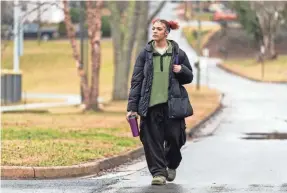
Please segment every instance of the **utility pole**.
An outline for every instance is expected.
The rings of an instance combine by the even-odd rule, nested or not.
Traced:
[[[41,4],[40,0],[38,0],[37,3],[37,16],[38,26],[37,35],[38,45],[40,45],[41,41]]]
[[[201,54],[201,21],[200,17],[196,17],[198,18],[198,22],[197,39],[197,52],[199,58]],[[199,90],[200,90],[200,59],[199,59],[197,67],[197,78],[196,89]],[[201,3],[201,1],[196,2],[198,3],[198,9],[199,7],[198,13],[200,16],[202,8]]]
[[[14,43],[13,64],[13,68],[14,72],[19,72],[19,42],[20,44],[19,37],[19,17],[20,13],[19,0],[14,0],[14,32]]]
[[[18,38],[19,42],[19,56],[23,56],[24,42],[24,31],[23,26],[24,28],[24,24],[23,11],[24,13],[27,9],[25,2],[21,2],[20,4],[19,2],[19,40]]]
[[[23,43],[24,39],[23,35],[24,37],[23,26],[23,21],[21,18],[19,21],[19,56],[22,56],[23,54],[23,50],[24,44],[23,46],[24,42]]]

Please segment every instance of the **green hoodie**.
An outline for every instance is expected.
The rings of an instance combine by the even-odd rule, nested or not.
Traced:
[[[149,105],[149,107],[154,106],[154,105],[164,103],[168,101],[168,95],[169,77],[170,65],[172,54],[172,46],[171,42],[168,41],[168,48],[166,52],[162,55],[156,51],[154,47],[155,47],[154,42],[152,42],[153,50],[153,77],[151,93]]]

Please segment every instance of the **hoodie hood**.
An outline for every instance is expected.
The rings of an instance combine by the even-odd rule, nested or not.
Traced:
[[[180,53],[179,52],[179,47],[177,43],[175,41],[167,39],[172,45],[173,49],[173,52],[176,54]],[[153,49],[152,42],[154,42],[154,40],[149,41],[146,45],[145,48],[145,50],[148,52],[153,52]]]

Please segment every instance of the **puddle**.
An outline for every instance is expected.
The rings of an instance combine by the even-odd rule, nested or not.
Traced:
[[[247,136],[242,138],[242,139],[253,140],[287,140],[287,133],[271,132],[273,133],[246,133]]]

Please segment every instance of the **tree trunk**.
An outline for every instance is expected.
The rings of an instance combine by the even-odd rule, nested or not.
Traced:
[[[127,99],[128,87],[128,78],[129,77],[125,76],[126,70],[126,66],[124,62],[125,61],[120,61],[120,63],[116,66],[115,71],[116,72],[114,76],[114,83],[113,96],[113,100],[125,100]]]
[[[101,57],[100,41],[101,39],[101,9],[104,1],[96,1],[96,6],[94,9],[93,6],[92,1],[86,1],[87,11],[87,15],[88,31],[91,48],[92,68],[92,76],[91,85],[89,89],[88,78],[86,73],[82,67],[77,44],[75,36],[75,31],[74,27],[72,23],[67,1],[63,0],[64,8],[65,21],[68,37],[69,37],[73,52],[73,56],[76,61],[79,74],[81,78],[81,85],[83,89],[85,109],[83,110],[92,110],[96,111],[99,110],[98,100],[99,92],[99,77]]]
[[[111,13],[111,22],[113,27],[112,30],[112,35],[114,46],[115,69],[113,94],[112,95],[113,100],[126,100],[128,96],[128,83],[130,72],[131,62],[131,58],[133,50],[135,39],[139,40],[137,49],[135,53],[139,53],[139,51],[146,43],[148,39],[148,27],[152,20],[159,12],[165,4],[165,1],[161,2],[159,6],[152,15],[148,19],[149,2],[139,2],[130,1],[128,5],[127,15],[130,17],[124,17],[125,22],[121,21],[122,17],[120,10],[116,7],[116,2],[110,1],[108,3]],[[141,19],[138,10],[144,13],[145,17]],[[139,26],[138,23],[144,23],[144,18],[147,22],[143,25]],[[145,10],[140,9],[144,3]],[[137,19],[140,18],[140,21]],[[135,31],[138,30],[138,33]]]
[[[263,39],[265,51],[265,55],[269,55],[269,45],[270,43],[269,34],[263,34]]]
[[[138,55],[142,49],[143,49],[146,44],[148,40],[148,27],[149,24],[147,23],[148,17],[148,13],[149,1],[141,1],[140,3],[140,7],[138,21],[137,23],[138,27],[137,27],[138,29],[136,41],[137,42],[136,55]],[[142,26],[147,26],[143,28]]]
[[[101,10],[103,3],[103,1],[98,1],[96,2],[96,6],[94,9],[91,1],[86,1],[87,11],[87,15],[88,31],[91,48],[92,68],[92,77],[90,91],[89,95],[90,99],[89,103],[87,104],[86,109],[87,110],[91,109],[95,111],[100,110],[99,107],[98,99],[99,93],[99,77],[101,58],[101,50],[100,46],[101,34]]]
[[[276,58],[276,54],[275,43],[275,34],[271,34],[270,41],[270,51],[271,57],[272,59]]]
[[[83,89],[84,99],[84,103],[85,105],[89,104],[90,99],[89,94],[88,80],[87,76],[85,72],[81,67],[80,62],[80,58],[77,44],[75,36],[75,31],[74,27],[72,23],[68,5],[67,0],[63,0],[64,21],[65,21],[66,28],[67,34],[71,44],[72,48],[73,56],[76,62],[78,71],[78,75],[80,76],[80,83]]]
[[[111,1],[107,3],[112,13],[111,18],[111,23],[113,27],[112,30],[112,36],[114,48],[114,70],[113,89],[113,94],[112,98],[115,99],[114,93],[118,93],[120,99],[122,95],[121,93],[122,89],[121,90],[122,85],[121,80],[122,82],[122,76],[125,74],[124,71],[121,67],[121,63],[122,59],[121,52],[123,42],[122,35],[121,16],[120,12],[117,8],[116,2],[112,1]],[[122,72],[119,71],[123,70]]]
[[[112,18],[111,20],[113,28],[112,33],[114,42],[115,66],[114,85],[112,98],[115,100],[126,100],[128,93],[128,81],[130,69],[131,56],[133,49],[135,39],[136,27],[136,21],[138,2],[132,2],[129,2],[128,11],[126,19],[127,23],[123,24],[124,23],[120,24],[121,17],[119,12],[116,7],[116,3],[114,2],[109,3],[112,14]],[[128,26],[127,28],[124,26]]]
[[[138,31],[138,27],[136,27],[137,22],[138,22],[139,15],[140,11],[139,13],[141,3],[139,0],[132,5],[130,10],[129,11],[129,15],[130,15],[134,16],[128,21],[130,21],[128,27],[129,31],[128,29],[125,34],[126,34],[127,47],[123,54],[126,58],[126,66],[127,64],[126,70],[126,74],[125,74],[128,78],[130,75],[131,63],[132,55],[133,53],[136,40],[136,36]],[[127,93],[128,95],[128,92]]]

